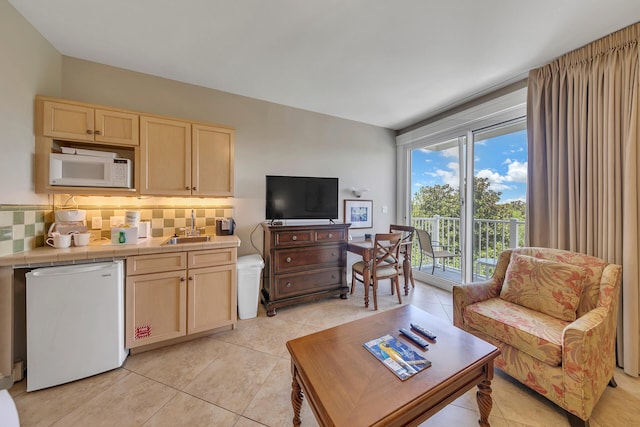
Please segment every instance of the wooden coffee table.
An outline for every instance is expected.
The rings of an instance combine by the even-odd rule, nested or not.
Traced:
[[[291,355],[293,380],[292,384],[293,426],[301,425],[300,411],[305,395],[319,424],[323,426],[395,426],[418,425],[477,384],[477,400],[480,412],[480,426],[489,426],[488,418],[492,407],[491,382],[493,375],[493,360],[501,353],[498,348],[470,334],[411,305],[407,305],[289,341],[286,346]],[[364,342],[389,334],[399,337],[398,328],[408,327],[411,322],[417,323],[437,334],[437,339],[424,351],[404,337],[400,339],[432,362],[432,366],[402,381],[362,346]]]

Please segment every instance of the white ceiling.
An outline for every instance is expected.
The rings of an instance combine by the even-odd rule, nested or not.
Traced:
[[[59,52],[65,55],[312,111],[394,129],[400,129],[477,96],[526,77],[528,70],[544,64],[562,54],[640,20],[640,5],[634,0],[239,0],[8,0]]]

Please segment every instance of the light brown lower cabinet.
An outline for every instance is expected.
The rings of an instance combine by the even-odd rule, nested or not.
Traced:
[[[135,256],[127,257],[126,300],[126,344],[129,349],[162,342],[227,326],[234,326],[237,320],[236,267],[237,248],[229,248]]]

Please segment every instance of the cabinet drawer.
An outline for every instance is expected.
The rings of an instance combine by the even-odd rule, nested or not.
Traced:
[[[337,287],[341,285],[343,272],[342,268],[336,268],[334,269],[329,269],[302,273],[276,276],[275,295],[276,299],[284,298],[308,294],[315,292]]]
[[[300,230],[298,231],[291,231],[275,232],[275,246],[288,246],[294,244],[308,244],[313,242],[313,230]]]
[[[148,255],[144,255],[127,257],[126,266],[126,272],[127,276],[142,274],[181,270],[186,269],[187,263],[186,253],[182,252],[177,252],[173,253],[158,254]]]
[[[327,246],[319,246],[294,249],[285,249],[275,251],[275,272],[280,273],[296,270],[317,268],[335,266],[339,266],[341,258],[342,250],[341,245],[331,245]]]
[[[346,241],[345,236],[345,229],[338,229],[336,230],[322,230],[316,231],[316,241],[320,243],[327,242],[341,242]]]
[[[194,268],[216,266],[236,263],[237,257],[237,248],[233,247],[234,248],[226,248],[188,252],[188,268]]]

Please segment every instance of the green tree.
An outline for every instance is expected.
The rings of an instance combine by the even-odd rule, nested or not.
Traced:
[[[432,217],[436,215],[443,217],[459,217],[460,213],[460,195],[459,190],[454,188],[447,184],[422,187],[414,194],[412,205],[412,217]],[[482,178],[474,177],[474,203],[475,215],[477,218],[490,219],[508,219],[512,217],[508,216],[512,210],[511,204],[506,204],[510,207],[506,208],[499,204],[501,193],[490,189],[490,183],[488,178]],[[524,203],[522,202],[512,202],[515,203]]]
[[[442,185],[438,185],[422,187],[414,195],[412,203],[412,217],[432,217],[436,215],[443,217],[459,217],[460,209],[460,204],[459,191],[447,184]]]

